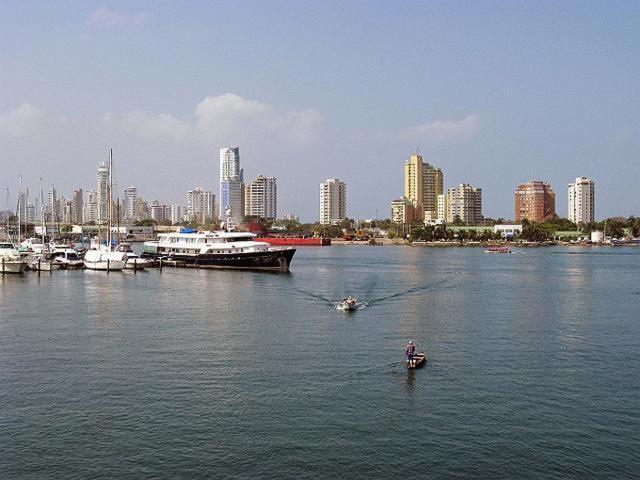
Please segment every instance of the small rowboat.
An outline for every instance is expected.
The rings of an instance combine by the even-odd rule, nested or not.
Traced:
[[[416,354],[415,353],[412,361],[407,360],[407,368],[410,369],[419,368],[423,366],[426,362],[426,353],[422,352]]]

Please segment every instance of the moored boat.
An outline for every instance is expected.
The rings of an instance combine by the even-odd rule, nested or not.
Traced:
[[[120,243],[116,248],[116,252],[121,252],[125,254],[127,259],[125,265],[125,269],[129,269],[140,270],[151,267],[155,265],[155,261],[149,258],[143,258],[132,250],[130,243]]]
[[[22,258],[18,251],[15,249],[13,244],[8,242],[2,242],[0,245],[0,273],[17,273],[15,274],[23,273],[26,269],[27,265]]]
[[[290,247],[281,248],[273,247],[266,242],[256,241],[256,235],[248,232],[211,231],[199,232],[191,232],[185,231],[159,234],[158,241],[144,243],[142,257],[156,259],[178,266],[199,268],[252,270],[288,272],[291,262],[296,250]]]

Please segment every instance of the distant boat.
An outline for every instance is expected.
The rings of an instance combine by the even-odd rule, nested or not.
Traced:
[[[508,247],[500,246],[502,247],[493,246],[495,247],[489,247],[483,251],[486,253],[510,253],[512,252],[510,248]]]
[[[336,304],[336,309],[338,310],[349,311],[353,311],[357,310],[358,306],[357,299],[351,296],[348,296],[341,301]]]
[[[422,352],[418,353],[413,356],[413,360],[407,360],[407,368],[409,369],[413,369],[422,367],[426,362],[426,353]]]

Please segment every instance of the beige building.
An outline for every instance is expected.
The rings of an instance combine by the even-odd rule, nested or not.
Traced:
[[[442,170],[424,162],[421,155],[416,154],[410,156],[405,163],[404,170],[404,197],[410,201],[414,208],[416,216],[423,219],[435,219],[437,216],[437,201],[438,195],[443,194],[443,175]]]
[[[245,216],[255,216],[267,219],[277,219],[277,188],[276,177],[265,177],[260,174],[254,181],[249,183],[245,188],[245,199],[244,203],[245,209]]]
[[[346,218],[346,183],[342,182],[338,179],[328,179],[320,185],[320,213],[319,218],[320,224],[328,225],[333,224],[337,224]]]
[[[482,193],[481,189],[464,183],[448,189],[444,202],[446,207],[446,223],[453,223],[457,216],[462,222],[473,225],[483,222],[482,207]]]
[[[396,199],[391,202],[391,221],[395,223],[402,224],[411,224],[415,219],[415,210],[410,200],[404,197]]]

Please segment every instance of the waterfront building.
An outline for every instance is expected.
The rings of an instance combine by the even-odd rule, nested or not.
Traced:
[[[441,169],[424,162],[422,155],[414,154],[409,157],[404,166],[404,197],[408,199],[412,204],[417,218],[435,218],[438,216],[437,209],[437,196],[443,194],[443,173]]]
[[[326,182],[320,183],[320,224],[328,225],[339,223],[346,218],[346,183],[342,182],[338,179],[327,179]]]
[[[108,213],[108,203],[109,173],[108,168],[105,162],[100,162],[97,172],[97,186],[96,190],[97,194],[97,200],[98,204],[96,220],[97,223],[103,223],[107,221]]]
[[[71,207],[71,224],[79,224],[83,222],[83,212],[84,208],[83,193],[83,189],[77,189],[72,192]]]
[[[575,182],[568,185],[568,219],[577,224],[585,224],[595,221],[595,186],[592,179],[584,177],[577,177]]]
[[[525,219],[536,222],[541,222],[546,220],[555,216],[555,194],[552,189],[550,184],[542,181],[532,181],[527,183],[518,185],[515,194],[515,222],[518,223]]]
[[[494,227],[494,233],[500,233],[502,238],[507,238],[509,239],[514,237],[522,232],[522,225],[520,224],[517,225],[513,224],[495,224]]]
[[[277,219],[277,190],[276,177],[265,177],[261,175],[245,187],[245,209],[244,214],[247,216],[256,216],[267,219]]]
[[[150,215],[151,219],[157,222],[162,222],[170,219],[170,215],[171,211],[169,205],[160,204],[159,201],[155,200],[156,201],[152,201],[149,207]]]
[[[187,216],[188,220],[200,223],[205,223],[212,220],[214,216],[214,211],[215,195],[210,191],[205,191],[202,187],[198,187],[193,190],[187,192]]]
[[[446,217],[447,201],[446,202],[447,197],[444,193],[437,195],[437,220],[441,221],[445,221]]]
[[[399,224],[410,224],[414,222],[415,218],[415,208],[410,200],[405,197],[401,197],[403,198],[396,199],[391,202],[391,222]]]
[[[36,222],[36,208],[34,204],[30,202],[27,202],[25,208],[25,219],[26,223],[35,224]]]
[[[224,147],[220,149],[220,171],[219,212],[220,218],[229,223],[236,223],[241,221],[245,211],[244,204],[244,172],[240,165],[240,160],[239,147]]]
[[[179,224],[183,222],[183,205],[174,204],[170,206],[170,219],[172,224]]]
[[[452,223],[457,217],[461,221],[467,224],[475,225],[483,221],[482,206],[482,192],[480,188],[474,187],[468,184],[464,183],[448,189],[445,202],[446,208],[446,223]]]
[[[98,194],[96,190],[92,190],[87,193],[87,200],[83,206],[83,223],[96,223],[98,216]]]
[[[51,222],[57,222],[60,217],[59,205],[58,203],[57,192],[54,186],[52,184],[48,190],[47,197],[47,201],[46,212],[47,220]]]
[[[137,188],[134,186],[130,186],[124,190],[123,205],[122,211],[125,224],[131,224],[136,220],[135,215],[135,204],[137,196]]]

